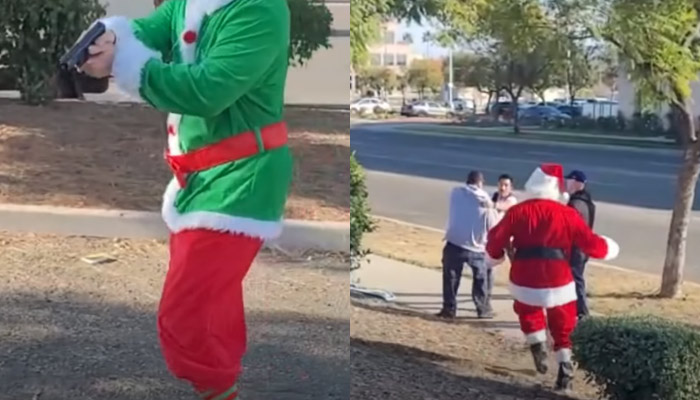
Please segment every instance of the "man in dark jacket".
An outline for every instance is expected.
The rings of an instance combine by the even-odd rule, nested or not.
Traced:
[[[567,176],[567,189],[570,195],[569,206],[577,210],[589,227],[593,228],[595,217],[595,207],[590,194],[586,189],[587,177],[581,170],[573,170]],[[580,319],[589,315],[586,292],[584,273],[588,257],[579,249],[575,247],[572,249],[570,262],[576,287],[577,297],[577,308],[578,318]]]

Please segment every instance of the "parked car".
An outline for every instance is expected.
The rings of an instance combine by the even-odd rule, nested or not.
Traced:
[[[553,124],[557,126],[564,126],[572,117],[560,111],[556,108],[547,106],[535,106],[519,111],[519,118],[524,123],[533,123],[543,125],[549,125]]]
[[[441,105],[439,103],[431,101],[417,101],[415,102],[404,105],[401,110],[401,115],[406,116],[417,116],[426,117],[430,116],[435,117],[441,117],[453,114],[449,107]]]
[[[561,105],[557,107],[559,111],[574,118],[582,116],[583,110],[583,108],[579,106],[573,105],[575,106],[569,105]]]
[[[358,100],[350,105],[350,111],[355,112],[360,114],[379,113],[385,113],[391,111],[391,105],[387,102],[383,100],[376,98],[363,98]]]
[[[512,104],[509,100],[504,102],[499,102],[491,104],[488,109],[488,113],[494,117],[498,118],[499,117],[503,117],[507,119],[512,118],[513,114],[512,108]],[[522,111],[523,109],[530,108],[523,105],[518,105],[518,109]]]

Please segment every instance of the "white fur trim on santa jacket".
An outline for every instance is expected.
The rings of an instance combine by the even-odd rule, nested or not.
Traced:
[[[522,303],[532,306],[546,308],[551,308],[567,304],[577,300],[575,284],[572,280],[570,283],[559,287],[549,288],[532,288],[516,285],[511,282],[510,287],[510,292],[514,299]]]

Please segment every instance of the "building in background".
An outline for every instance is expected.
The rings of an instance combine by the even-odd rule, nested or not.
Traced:
[[[338,106],[347,107],[349,100],[346,90],[344,74],[350,67],[350,0],[325,0],[325,4],[331,12],[334,19],[330,41],[331,48],[317,51],[306,65],[290,68],[287,81],[287,87],[285,95],[287,104],[303,105]],[[107,15],[121,15],[133,18],[141,17],[147,15],[155,8],[152,0],[102,0],[107,7]]]
[[[383,24],[381,28],[382,36],[381,40],[369,47],[369,66],[378,68],[385,67],[391,69],[399,75],[404,73],[413,60],[422,59],[422,55],[414,50],[412,42],[404,40],[404,38],[400,36],[399,25],[396,21],[390,21]],[[350,85],[351,95],[357,91],[357,77],[356,72],[350,67]]]

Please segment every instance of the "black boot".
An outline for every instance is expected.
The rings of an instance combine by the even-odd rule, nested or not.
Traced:
[[[443,308],[440,312],[435,315],[436,317],[448,320],[454,320],[456,317],[456,311],[451,311]]]
[[[568,391],[572,389],[574,369],[572,362],[563,362],[559,364],[558,376],[555,389],[558,391]]]
[[[540,374],[545,374],[548,370],[548,366],[547,361],[548,357],[546,349],[546,343],[540,341],[540,343],[531,344],[530,348],[533,358],[536,369]]]

